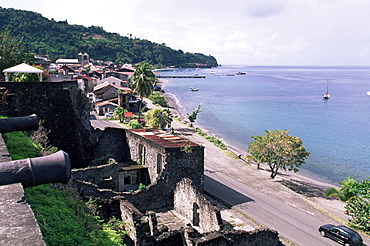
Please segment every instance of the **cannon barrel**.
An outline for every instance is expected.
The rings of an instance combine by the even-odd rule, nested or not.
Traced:
[[[68,154],[63,151],[57,151],[59,152],[46,156],[26,159],[0,163],[0,185],[3,185],[15,183],[21,183],[25,187],[30,187],[42,184],[51,183],[67,183],[71,176],[71,167],[70,160]]]
[[[0,133],[4,133],[16,131],[18,131],[37,130],[39,126],[39,119],[37,115],[36,114],[32,114],[32,115],[20,117],[8,118],[4,119],[0,119]]]

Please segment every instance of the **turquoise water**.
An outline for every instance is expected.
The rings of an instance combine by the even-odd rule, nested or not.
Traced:
[[[196,73],[207,77],[199,79],[168,79],[164,86],[167,95],[175,97],[180,105],[180,111],[184,114],[189,113],[200,104],[201,110],[195,124],[221,138],[228,144],[242,151],[246,151],[252,136],[263,134],[265,130],[289,130],[290,134],[302,139],[304,145],[311,154],[308,160],[300,169],[301,173],[335,184],[350,176],[359,181],[370,177],[370,127],[370,96],[366,95],[370,88],[370,67],[358,67],[238,67],[234,66],[209,69],[181,69],[163,72],[160,74],[183,75],[191,75]],[[329,85],[329,93],[332,97],[328,100],[323,100],[321,96],[325,93],[327,80]],[[225,74],[242,70],[246,75],[225,76]],[[199,91],[191,91],[189,87],[197,87]]]

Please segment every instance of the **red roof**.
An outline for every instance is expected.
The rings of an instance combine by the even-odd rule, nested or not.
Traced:
[[[131,112],[124,112],[124,117],[133,117],[133,113]]]
[[[186,146],[199,146],[199,145],[189,140],[184,139],[178,136],[173,135],[164,131],[156,129],[130,129],[129,131],[133,132],[141,136],[166,148],[182,148]]]

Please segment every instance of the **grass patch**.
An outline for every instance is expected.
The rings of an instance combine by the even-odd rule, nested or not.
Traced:
[[[223,150],[227,150],[227,146],[219,139],[213,136],[210,136],[206,133],[201,130],[202,129],[197,128],[195,131],[196,133],[206,139],[214,144],[214,145]]]
[[[52,184],[46,184],[27,188],[25,190],[26,200],[31,206],[41,230],[44,240],[47,245],[82,245],[86,246],[105,245],[111,246],[124,245],[121,238],[125,235],[124,228],[124,222],[118,220],[114,218],[105,223],[96,215],[97,207],[96,203],[90,199],[88,202],[81,200],[76,192],[70,188],[64,188],[62,190],[60,185]],[[11,132],[3,135],[8,150],[13,160],[32,158],[38,155],[39,150],[30,137],[22,132]]]

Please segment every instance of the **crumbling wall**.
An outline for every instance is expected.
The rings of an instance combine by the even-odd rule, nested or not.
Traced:
[[[242,245],[265,246],[267,245],[272,246],[282,246],[284,245],[280,240],[277,232],[269,229],[259,229],[247,232],[245,231],[235,231],[219,232],[215,232],[208,234],[203,235],[200,237],[193,238],[189,238],[194,246],[238,246]]]
[[[94,167],[85,168],[72,170],[72,178],[76,180],[80,180],[82,181],[89,182],[98,186],[99,188],[106,189],[118,190],[119,184],[118,174],[120,170],[122,165],[117,163],[115,164],[107,164]]]
[[[94,158],[103,158],[108,157],[113,159],[117,162],[127,162],[131,160],[130,155],[130,151],[127,140],[126,135],[126,130],[117,128],[105,128],[104,131],[98,130],[100,129],[95,130],[93,147],[94,153]]]
[[[135,245],[137,246],[139,234],[138,236],[138,231],[140,228],[141,223],[142,213],[133,206],[133,205],[126,201],[121,200],[120,203],[121,217],[124,222],[125,220],[125,232],[126,230],[128,236],[131,238]]]
[[[140,159],[142,164],[148,167],[151,182],[153,183],[158,181],[159,179],[163,179],[166,183],[168,187],[168,191],[173,192],[178,182],[185,177],[191,179],[193,183],[201,192],[203,191],[204,177],[204,146],[191,146],[190,148],[186,149],[180,147],[172,148],[167,148],[162,146],[154,141],[151,141],[141,136],[130,131],[127,131],[127,138],[130,150],[131,158],[132,160],[136,161]]]
[[[138,161],[143,165],[147,166],[150,178],[151,183],[154,183],[159,177],[163,171],[163,167],[167,164],[164,157],[166,156],[166,149],[152,141],[150,141],[130,131],[127,131],[127,137],[128,143],[130,150],[131,159],[134,161]],[[160,156],[163,158],[158,158]]]
[[[0,82],[0,87],[4,87],[10,92],[6,99],[7,104],[3,105],[4,114],[14,117],[24,116],[32,114],[37,114],[40,119],[40,127],[39,131],[43,130],[42,135],[47,135],[48,144],[63,150],[69,154],[72,167],[83,167],[94,158],[93,149],[91,143],[91,138],[93,131],[89,121],[89,115],[90,111],[88,99],[84,96],[78,88],[76,80],[68,82],[24,82],[20,83],[10,82]]]
[[[214,206],[199,192],[197,190],[190,179],[184,178],[178,183],[174,192],[174,208],[175,212],[179,214],[187,220],[188,222],[197,227],[200,233],[205,233],[220,230],[222,223],[221,215],[219,209]]]

